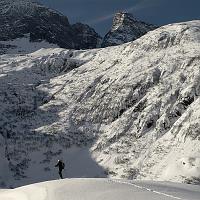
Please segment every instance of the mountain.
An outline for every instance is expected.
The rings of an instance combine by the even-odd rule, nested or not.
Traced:
[[[55,48],[59,47],[69,49],[90,49],[117,45],[132,41],[147,33],[147,32],[156,28],[154,25],[149,24],[136,20],[131,14],[122,12],[116,14],[113,20],[113,24],[111,30],[106,35],[102,41],[101,37],[94,29],[87,25],[82,23],[70,24],[67,17],[56,11],[46,7],[32,0],[18,0],[14,1],[10,0],[2,0],[0,3],[0,54],[9,53],[13,54],[18,53],[30,53],[43,48]]]
[[[162,180],[192,183],[199,184],[200,176],[199,166],[200,162],[200,134],[199,130],[200,122],[200,72],[199,68],[200,62],[200,20],[167,25],[150,32],[136,40],[122,45],[101,49],[85,50],[43,49],[33,53],[24,55],[0,55],[0,181],[1,187],[14,187],[31,183],[58,178],[57,170],[54,166],[58,158],[66,163],[64,177],[114,177],[118,178]]]
[[[81,49],[79,48],[86,49],[90,49],[100,47],[101,45],[102,38],[96,33],[94,29],[93,29],[89,26],[85,24],[79,23],[77,23],[72,25],[72,28],[76,37],[76,40],[77,46],[74,47],[77,49]]]
[[[76,49],[95,48],[99,46],[99,42],[101,38],[92,28],[86,25],[79,23],[80,24],[70,25],[67,17],[54,10],[48,8],[44,6],[30,0],[18,0],[14,1],[10,0],[1,0],[0,5],[0,47],[1,54],[7,52],[11,54],[13,50],[21,52],[33,52],[33,50],[37,50],[43,47],[59,47],[71,49]],[[27,43],[31,47],[27,48]]]
[[[34,184],[14,189],[2,190],[0,188],[0,199],[3,200],[27,200],[32,199],[43,200],[47,199],[56,200],[66,200],[66,196],[69,199],[84,200],[82,199],[93,200],[122,200],[129,200],[134,198],[138,200],[158,200],[162,199],[166,200],[179,199],[183,199],[198,200],[200,194],[198,186],[194,186],[183,184],[178,184],[167,182],[162,183],[162,182],[155,183],[157,182],[144,181],[130,181],[110,179],[96,179],[73,179],[57,180]]]
[[[135,40],[142,36],[148,32],[157,28],[156,26],[140,21],[133,17],[133,15],[129,13],[123,12],[119,12],[114,16],[112,28],[111,29],[105,36],[102,43],[102,47],[112,46],[121,44]]]

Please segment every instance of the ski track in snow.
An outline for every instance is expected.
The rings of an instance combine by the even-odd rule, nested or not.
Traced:
[[[183,200],[187,200],[189,199],[185,199],[178,197],[168,194],[154,190],[152,190],[152,189],[137,185],[137,184],[127,182],[116,180],[109,180],[109,181],[122,184],[131,185],[139,189],[146,190],[150,192],[152,192],[163,196],[172,198],[173,199]]]
[[[66,179],[50,181],[25,186],[14,189],[6,190],[0,190],[0,199],[3,200],[64,200],[68,199],[71,200],[121,200],[121,199],[126,200],[172,200],[176,199],[181,200],[199,200],[199,187],[185,184],[177,184],[170,182],[134,181],[123,180],[117,179],[93,179],[79,179]]]

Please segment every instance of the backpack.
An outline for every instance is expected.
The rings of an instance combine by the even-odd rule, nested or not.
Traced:
[[[62,169],[66,168],[65,167],[65,165],[62,161]]]

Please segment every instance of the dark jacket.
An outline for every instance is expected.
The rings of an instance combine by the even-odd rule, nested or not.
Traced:
[[[59,171],[62,171],[64,169],[65,165],[60,159],[55,166],[56,167],[60,168],[59,169]]]

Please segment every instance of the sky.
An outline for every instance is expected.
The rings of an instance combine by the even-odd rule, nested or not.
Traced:
[[[157,25],[163,25],[176,22],[187,21],[196,19],[200,19],[200,0],[37,0],[39,1],[47,6],[57,10],[67,16],[71,24],[79,22],[85,23],[91,26],[101,35],[105,35],[109,30],[112,24],[113,15],[117,12],[122,11],[126,11],[131,13],[140,20]]]

